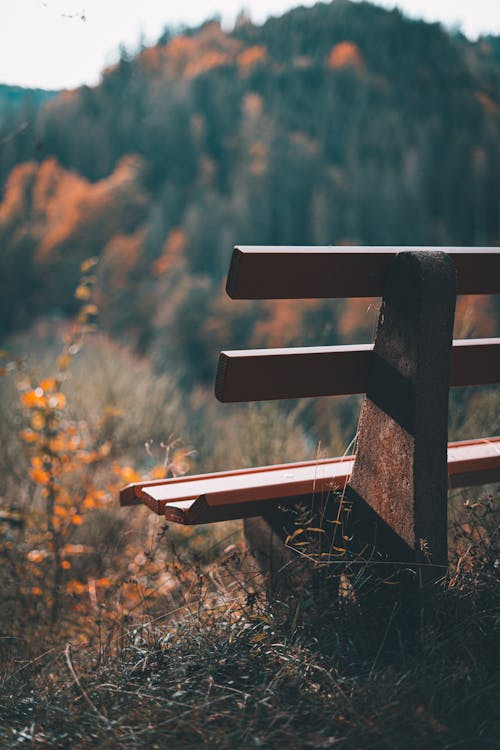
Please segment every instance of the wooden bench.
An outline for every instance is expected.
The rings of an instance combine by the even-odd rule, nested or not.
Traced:
[[[214,390],[219,401],[232,402],[365,393],[360,422],[356,455],[226,472],[136,483],[121,490],[121,506],[143,504],[173,522],[195,524],[232,519],[263,517],[265,521],[245,522],[245,532],[253,548],[262,547],[265,534],[285,536],[282,509],[302,503],[324,508],[333,491],[339,489],[360,529],[368,524],[377,539],[376,546],[383,558],[424,565],[447,566],[447,489],[500,481],[500,436],[447,444],[448,387],[500,383],[500,339],[452,340],[456,294],[500,294],[500,248],[448,248],[278,247],[235,247],[226,285],[232,299],[285,299],[383,296],[375,343],[363,345],[221,352]]]

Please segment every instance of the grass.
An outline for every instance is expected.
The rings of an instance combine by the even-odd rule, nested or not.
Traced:
[[[497,748],[500,740],[497,687],[498,667],[498,536],[493,495],[465,504],[454,522],[454,552],[449,578],[428,609],[408,609],[392,588],[338,599],[338,581],[330,581],[317,596],[298,590],[281,599],[266,596],[266,583],[242,545],[239,524],[219,525],[212,545],[209,529],[190,537],[186,531],[169,530],[163,535],[171,552],[169,567],[175,573],[168,603],[144,599],[137,608],[104,618],[97,612],[85,635],[48,640],[38,655],[22,656],[23,647],[11,648],[1,667],[0,747],[115,748],[190,748],[200,746],[219,748],[427,748]]]

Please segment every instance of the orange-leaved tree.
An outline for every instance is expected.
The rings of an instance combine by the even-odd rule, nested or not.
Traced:
[[[0,500],[0,559],[5,574],[4,601],[11,604],[2,610],[2,618],[11,633],[21,632],[32,623],[38,632],[39,626],[62,627],[75,635],[108,613],[110,622],[120,614],[138,610],[146,597],[148,605],[172,583],[166,572],[167,549],[162,544],[158,555],[152,553],[158,533],[157,526],[148,520],[124,533],[121,520],[113,512],[119,487],[141,478],[129,459],[115,456],[118,446],[114,427],[109,429],[106,411],[92,412],[92,418],[83,418],[75,396],[79,395],[77,369],[72,367],[88,333],[95,330],[98,310],[93,300],[97,260],[89,259],[82,264],[80,281],[75,292],[80,308],[75,320],[64,326],[65,333],[62,346],[52,367],[46,368],[44,376],[35,376],[23,361],[10,361],[7,352],[0,352],[0,375],[15,374],[19,402],[12,423],[24,422],[18,433],[28,469],[18,468]],[[147,439],[145,459],[148,476],[158,478],[187,472],[192,451],[171,436],[165,441]],[[100,404],[102,381],[92,376],[92,401]],[[116,414],[125,415],[126,411],[115,409]],[[23,463],[18,451],[18,464]]]
[[[66,336],[53,375],[35,380],[20,369],[17,384],[26,425],[19,434],[30,460],[30,477],[34,486],[33,499],[33,516],[45,522],[38,524],[38,532],[30,538],[37,543],[27,554],[28,564],[38,567],[31,580],[39,584],[31,586],[31,595],[43,597],[50,608],[50,621],[55,624],[59,616],[64,582],[67,593],[75,590],[75,581],[66,573],[72,569],[71,558],[86,551],[85,545],[72,543],[73,534],[82,521],[84,511],[97,506],[106,498],[106,492],[95,487],[94,474],[89,469],[109,455],[111,446],[108,441],[97,446],[88,426],[85,422],[70,415],[66,396],[62,389],[74,356],[80,351],[85,335],[95,329],[94,320],[98,310],[91,300],[95,277],[93,273],[97,260],[89,259],[81,265],[82,275],[74,296],[82,303],[78,316]]]

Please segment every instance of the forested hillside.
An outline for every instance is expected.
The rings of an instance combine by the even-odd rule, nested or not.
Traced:
[[[166,30],[157,44],[103,72],[100,85],[62,93],[31,114],[28,126],[15,138],[16,122],[3,123],[0,135],[0,338],[29,325],[37,316],[72,312],[80,264],[88,256],[99,256],[97,290],[102,329],[150,357],[158,365],[177,370],[186,383],[210,383],[218,347],[306,342],[313,334],[317,343],[334,343],[357,327],[356,304],[336,312],[320,303],[227,306],[222,284],[233,244],[324,244],[499,245],[500,241],[500,40],[493,38],[475,42],[368,4],[336,0],[330,4],[296,9],[259,27],[242,17],[230,34],[214,21],[179,35]]]

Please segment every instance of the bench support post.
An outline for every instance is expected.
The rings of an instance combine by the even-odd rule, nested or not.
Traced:
[[[350,483],[350,498],[353,502],[355,517],[362,516],[365,502],[374,512],[377,538],[376,547],[388,560],[420,563],[447,566],[447,442],[448,398],[452,336],[456,294],[454,265],[444,252],[400,252],[388,270],[378,324],[368,388],[361,412],[356,459]]]
[[[350,538],[348,559],[368,562],[371,558],[388,563],[376,569],[383,576],[417,566],[420,574],[417,580],[423,583],[441,578],[445,573],[447,562],[447,494],[448,486],[447,453],[448,398],[456,288],[455,268],[449,256],[443,252],[402,252],[395,257],[387,271],[366,395],[361,411],[355,462],[349,484],[339,507],[327,497],[320,501],[320,517],[343,518],[344,530]],[[290,563],[294,553],[279,543],[293,528],[293,518],[277,511],[264,518],[245,520],[245,534],[248,543],[263,568],[271,574],[271,583],[279,584],[283,570],[291,572]],[[317,501],[311,497],[313,514]],[[409,581],[404,574],[400,582]]]

